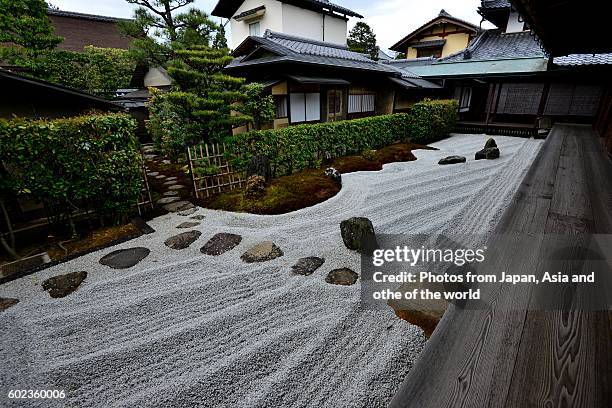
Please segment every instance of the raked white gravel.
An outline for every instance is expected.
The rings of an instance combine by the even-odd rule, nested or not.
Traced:
[[[365,216],[372,220],[378,233],[421,233],[436,232],[488,234],[494,228],[540,148],[541,141],[507,137],[495,137],[503,156],[499,160],[475,162],[472,155],[485,144],[485,135],[455,135],[434,145],[439,151],[416,150],[417,162],[387,164],[382,172],[362,172],[344,176],[342,193],[320,205],[282,216],[260,216],[199,210],[206,217],[197,228],[203,235],[185,251],[175,251],[164,246],[164,240],[183,231],[175,227],[189,218],[171,214],[149,222],[157,232],[74,260],[0,286],[0,296],[20,299],[20,303],[0,314],[0,406],[159,407],[386,407],[426,343],[420,329],[396,318],[392,311],[369,311],[359,309],[360,286],[342,287],[325,284],[325,275],[334,268],[348,267],[359,272],[359,256],[343,247],[338,223],[352,216]],[[64,299],[51,299],[39,284],[48,277],[83,270],[90,274],[78,290]],[[100,265],[97,260],[114,249],[145,246],[153,252],[136,267],[121,271]],[[285,251],[283,257],[264,264],[244,264],[239,257],[246,249],[263,240],[272,240]],[[236,233],[245,238],[239,247],[217,258],[203,255],[198,251],[209,238],[220,232]],[[5,398],[10,389],[65,389],[67,400],[10,401]],[[312,277],[293,276],[289,269],[300,257],[319,256],[327,261]],[[438,166],[439,158],[456,154],[468,156],[468,164]]]

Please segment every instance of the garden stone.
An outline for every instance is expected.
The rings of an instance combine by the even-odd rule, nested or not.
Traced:
[[[201,253],[212,256],[218,256],[223,254],[233,249],[241,243],[242,237],[238,235],[226,233],[219,233],[212,237],[201,249]]]
[[[195,227],[201,224],[198,222],[184,222],[180,224],[175,228],[182,229],[187,229]]]
[[[170,165],[171,163],[171,161],[169,160],[162,160],[162,161],[161,163],[165,165]]]
[[[142,247],[135,247],[137,248],[124,249],[115,251],[108,254],[99,260],[99,263],[103,265],[108,266],[114,269],[127,269],[136,265],[150,254],[150,250]]]
[[[453,164],[466,163],[467,160],[466,157],[460,156],[451,156],[444,158],[439,161],[439,165],[449,165]]]
[[[1,312],[19,303],[19,299],[5,298],[1,298],[0,296],[0,312]]]
[[[361,217],[355,217],[348,220],[342,221],[340,225],[341,235],[344,243],[347,248],[358,252],[364,254],[368,255],[372,254],[374,250],[378,248],[378,245],[373,225],[369,219]]]
[[[325,260],[323,258],[313,257],[309,257],[305,258],[299,259],[297,263],[292,267],[292,272],[298,275],[309,276],[311,275],[324,264]]]
[[[282,257],[284,254],[282,250],[271,241],[266,241],[256,245],[244,253],[241,257],[242,261],[248,263],[256,263],[270,261],[277,258]]]
[[[156,158],[158,156],[154,154],[146,154],[143,156],[145,160],[152,160]]]
[[[179,212],[178,215],[181,216],[186,217],[195,213],[196,211],[197,213],[197,208],[193,207]]]
[[[171,177],[167,177],[167,181],[176,181],[177,179],[177,177],[173,176]]]
[[[165,205],[170,204],[181,200],[180,199],[179,197],[166,197],[157,201],[157,204],[160,205]]]
[[[263,178],[265,183],[270,181],[272,175],[270,161],[267,155],[257,155],[252,157],[246,169],[247,179],[253,176],[259,176]]]
[[[177,250],[182,250],[187,248],[200,237],[202,233],[199,231],[190,231],[188,232],[182,233],[167,239],[164,243],[169,248]]]
[[[197,215],[190,218],[192,219],[200,221],[206,218],[205,217],[204,215]]]
[[[138,228],[141,233],[146,235],[151,234],[155,232],[155,230],[149,225],[140,217],[136,217],[131,220],[132,224]]]
[[[264,177],[256,175],[248,177],[246,184],[244,194],[247,199],[255,199],[263,196],[265,192],[266,184]]]
[[[494,147],[490,148],[486,148],[480,151],[475,154],[475,160],[485,160],[483,159],[491,160],[498,159],[500,156],[500,152],[498,148]]]
[[[175,213],[188,210],[195,207],[194,206],[193,204],[187,201],[179,201],[164,206],[163,208],[167,211],[170,212]]]
[[[159,175],[159,172],[150,172],[146,174],[151,177],[155,177]]]
[[[42,284],[42,288],[49,293],[50,297],[55,298],[63,298],[75,291],[87,277],[87,272],[82,271],[56,276],[45,280]]]
[[[170,196],[179,196],[179,193],[176,191],[168,191],[162,194],[167,197]]]
[[[179,183],[175,180],[170,180],[168,181],[167,181],[162,185],[169,186],[177,185]]]
[[[166,178],[166,176],[165,175],[161,175],[161,174],[157,176],[156,175],[155,179],[160,180],[162,180]]]
[[[176,184],[177,185],[170,185],[169,190],[174,190],[172,191],[178,190],[185,189],[185,186]]]
[[[348,286],[354,285],[357,281],[358,277],[357,273],[347,268],[342,268],[333,270],[327,275],[325,280],[327,283],[335,285]]]
[[[489,138],[485,144],[485,145],[484,149],[495,148],[497,148],[498,147],[495,140],[493,138]]]
[[[337,185],[341,187],[342,185],[342,177],[340,172],[334,168],[327,168],[325,172],[325,176],[330,177]]]

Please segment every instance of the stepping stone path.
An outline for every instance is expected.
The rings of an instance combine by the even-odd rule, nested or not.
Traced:
[[[172,176],[174,177],[167,177],[167,181],[175,181],[179,178]]]
[[[87,277],[87,272],[82,271],[56,276],[45,280],[42,284],[42,288],[49,293],[50,297],[55,298],[63,298],[75,291]]]
[[[177,250],[182,250],[187,248],[201,236],[201,231],[190,231],[188,232],[182,233],[167,239],[164,243],[167,247]]]
[[[467,160],[466,157],[460,156],[450,156],[440,160],[438,164],[441,165],[448,165],[455,164],[466,163]]]
[[[195,207],[185,210],[178,213],[179,216],[183,216],[186,217],[195,213],[197,210]]]
[[[174,213],[188,210],[195,207],[194,206],[193,204],[187,201],[177,201],[179,202],[174,202],[163,207],[166,211]]]
[[[137,247],[135,248],[125,249],[112,252],[108,254],[98,261],[103,265],[108,266],[114,269],[127,269],[136,265],[150,254],[150,250],[142,247]]]
[[[19,301],[18,299],[6,298],[0,298],[0,312],[1,312],[19,303]]]
[[[147,176],[151,177],[155,177],[159,175],[159,172],[150,172],[146,174],[148,175]]]
[[[219,233],[212,237],[201,249],[201,253],[212,256],[219,256],[233,249],[241,243],[242,237],[238,235],[226,233]]]
[[[343,268],[337,269],[331,271],[327,276],[325,280],[327,283],[335,285],[348,286],[354,285],[357,281],[358,277],[358,274],[351,270],[347,268]]]
[[[169,204],[174,203],[181,200],[179,197],[166,197],[157,201],[157,204],[160,205],[165,205]]]
[[[200,223],[198,222],[185,222],[180,224],[175,228],[182,229],[187,229],[195,227],[200,225]]]
[[[163,194],[165,196],[179,196],[179,193],[176,191],[168,191]]]
[[[190,218],[196,220],[200,221],[206,218],[204,215],[197,215]]]
[[[367,255],[372,254],[374,250],[378,248],[377,242],[373,225],[369,219],[361,217],[355,217],[341,222],[340,226],[341,234],[344,243],[347,248]]]
[[[271,241],[266,241],[256,245],[244,253],[241,257],[242,261],[248,263],[254,263],[270,261],[277,258],[282,257],[284,254],[282,250]]]
[[[169,186],[176,185],[179,183],[175,180],[169,180],[164,183],[165,186]]]
[[[309,257],[305,258],[299,259],[297,263],[292,267],[292,272],[298,275],[309,276],[311,275],[324,264],[325,260],[323,258],[313,257]]]
[[[166,179],[166,176],[161,174],[155,177],[157,180],[161,180]]]
[[[181,185],[177,185],[179,184],[175,185],[171,185],[169,188],[169,190],[178,190],[185,189],[185,186]]]

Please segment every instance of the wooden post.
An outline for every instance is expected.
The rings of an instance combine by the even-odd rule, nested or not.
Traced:
[[[189,169],[190,175],[192,182],[194,193],[195,198],[197,199],[199,198],[198,193],[198,191],[195,178],[193,164],[193,160],[191,152],[191,150],[188,145],[187,148],[189,166]]]
[[[486,119],[485,124],[488,126],[490,119],[491,110],[494,98],[495,98],[495,92],[497,84],[495,83],[490,83],[489,88],[489,92],[487,104],[486,115]]]

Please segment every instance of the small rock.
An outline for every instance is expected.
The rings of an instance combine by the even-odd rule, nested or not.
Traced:
[[[266,241],[256,245],[244,253],[241,257],[242,260],[247,263],[256,263],[270,261],[277,258],[282,257],[284,254],[282,250],[271,241]]]
[[[205,217],[204,215],[197,215],[190,218],[192,219],[200,221],[206,218]]]
[[[334,168],[327,168],[325,172],[325,176],[330,177],[338,186],[342,186],[342,177],[340,172]]]
[[[82,271],[56,276],[45,280],[42,284],[42,288],[49,293],[50,297],[55,298],[62,298],[74,292],[87,277],[87,272]]]
[[[178,190],[185,189],[185,186],[176,184],[175,185],[171,185],[169,188],[169,190],[174,190],[172,191]]]
[[[193,204],[187,201],[179,201],[164,206],[163,208],[167,211],[172,213],[184,211],[194,208]]]
[[[163,183],[165,184],[162,185],[168,186],[177,185],[178,183],[178,181],[174,180],[170,180]]]
[[[368,255],[378,248],[378,245],[373,225],[369,219],[361,217],[355,217],[348,220],[342,221],[340,225],[341,235],[344,243],[347,248]]]
[[[493,147],[491,148],[486,148],[480,151],[475,154],[475,160],[485,160],[483,159],[491,160],[498,159],[500,156],[500,152],[498,148],[497,147]]]
[[[347,268],[342,268],[340,269],[336,269],[331,271],[326,277],[325,281],[330,284],[346,286],[350,286],[356,283],[358,279],[358,274],[355,272]]]
[[[148,175],[147,176],[151,177],[155,177],[159,175],[159,172],[150,172],[146,174]]]
[[[238,235],[226,233],[219,233],[212,237],[201,249],[201,253],[212,256],[218,256],[223,254],[233,249],[241,243],[242,237]]]
[[[1,312],[19,303],[19,299],[5,298],[1,298],[0,296],[0,312]]]
[[[191,215],[197,212],[197,208],[193,207],[182,211],[178,212],[178,215],[181,216],[186,217]]]
[[[177,250],[182,250],[187,248],[201,236],[201,231],[190,231],[188,232],[182,233],[167,239],[164,243],[167,247]]]
[[[495,140],[493,138],[489,138],[485,144],[485,145],[484,149],[495,148],[497,148],[498,147]]]
[[[173,203],[182,200],[178,197],[166,197],[157,201],[157,204],[160,205],[165,205]]]
[[[145,258],[150,254],[150,250],[142,247],[136,247],[138,248],[133,248],[114,251],[108,254],[98,261],[100,264],[108,266],[114,269],[125,269],[133,267]]]
[[[163,195],[167,197],[178,196],[179,196],[179,193],[176,191],[168,191],[163,194]]]
[[[460,156],[451,156],[444,158],[439,161],[439,165],[448,165],[453,164],[466,163],[467,160],[466,157]]]
[[[182,229],[187,229],[195,227],[201,224],[198,222],[184,222],[180,224],[175,228]]]
[[[308,257],[306,258],[299,259],[297,263],[292,267],[292,273],[305,276],[309,276],[311,275],[324,264],[325,260],[323,258],[313,257]]]

